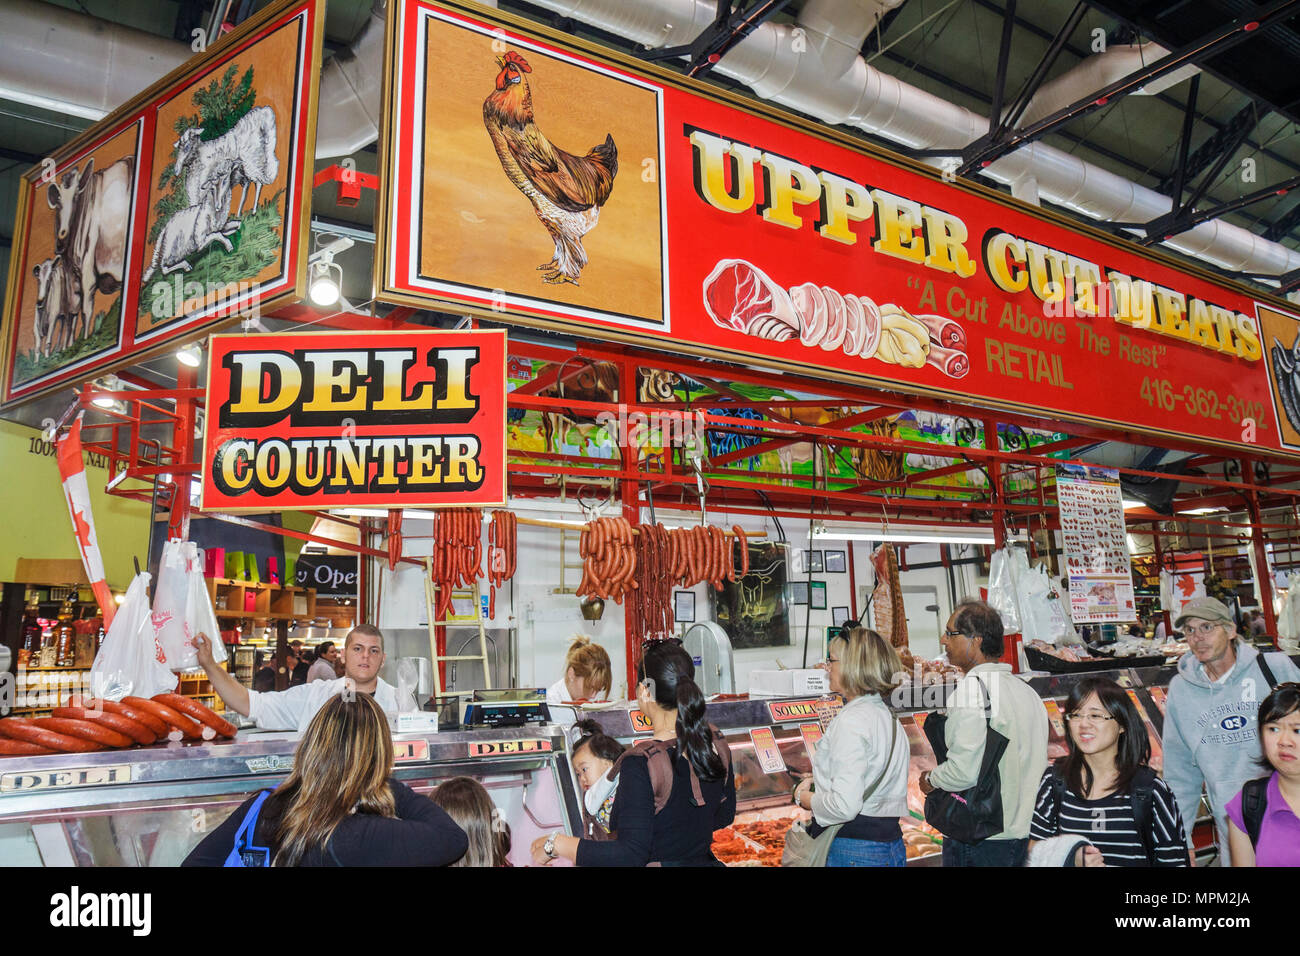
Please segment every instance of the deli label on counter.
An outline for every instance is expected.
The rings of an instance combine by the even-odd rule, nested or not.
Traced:
[[[773,701],[768,703],[768,708],[773,722],[787,722],[799,720],[817,719],[819,717],[818,700],[814,699],[791,701]]]
[[[754,745],[756,757],[765,773],[772,774],[786,771],[787,767],[781,754],[773,732],[771,728],[764,727],[751,729],[749,735]]]
[[[397,763],[426,760],[428,756],[428,740],[418,739],[420,740],[394,741],[394,759]]]
[[[505,388],[506,332],[495,330],[229,335],[211,337],[203,453],[202,509],[257,512],[324,508],[497,507],[505,500]]]
[[[114,785],[132,782],[132,770],[130,764],[78,768],[5,774],[0,777],[0,793],[26,792]]]
[[[551,740],[526,739],[517,740],[473,742],[468,745],[468,757],[486,757],[552,752]]]
[[[1300,449],[1300,384],[1292,354],[1300,322],[1294,305],[1156,250],[1140,249],[1091,225],[1005,197],[974,176],[961,180],[833,129],[597,45],[463,0],[393,0],[388,19],[385,113],[381,118],[375,293],[385,301],[475,313],[487,318],[903,392],[1088,423],[1111,423],[1143,432],[1248,449]],[[560,185],[526,138],[533,126],[576,157]],[[719,424],[751,427],[721,414]]]
[[[629,718],[631,722],[633,732],[637,734],[649,733],[653,733],[653,727],[649,719],[643,712],[638,709],[633,709],[629,711]]]

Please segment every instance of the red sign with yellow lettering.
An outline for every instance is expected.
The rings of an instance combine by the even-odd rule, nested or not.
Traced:
[[[505,331],[224,335],[211,337],[203,459],[202,509],[227,511],[264,511],[348,507],[396,508],[501,506],[505,498]]]
[[[946,182],[940,172],[786,114],[510,17],[456,1],[396,0],[390,18],[388,115],[383,119],[378,295],[393,302],[453,302],[455,307],[592,337],[630,341],[935,396],[1226,444],[1300,449],[1300,372],[1293,349],[1300,323],[1288,304],[970,182]]]

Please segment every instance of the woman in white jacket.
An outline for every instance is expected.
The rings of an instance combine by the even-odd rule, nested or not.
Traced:
[[[907,811],[907,779],[910,757],[909,740],[884,698],[896,687],[903,669],[896,651],[877,631],[855,627],[829,644],[827,664],[831,690],[842,695],[848,703],[830,723],[812,761],[813,778],[800,781],[793,792],[796,804],[813,812],[814,820],[807,830],[814,837],[825,827],[843,823],[829,850],[826,866],[905,866],[906,854],[899,821]]]

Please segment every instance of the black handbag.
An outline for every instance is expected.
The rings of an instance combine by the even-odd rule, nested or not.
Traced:
[[[925,821],[945,836],[966,844],[974,845],[1004,830],[999,763],[1009,743],[1008,738],[991,728],[991,700],[984,684],[976,678],[985,699],[986,737],[979,777],[974,786],[957,794],[935,788],[925,798],[924,815]],[[924,721],[923,730],[940,764],[948,758],[944,732],[947,715],[932,714]]]

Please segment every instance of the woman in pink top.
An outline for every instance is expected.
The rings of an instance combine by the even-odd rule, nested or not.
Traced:
[[[1227,804],[1226,811],[1229,821],[1229,844],[1233,866],[1300,866],[1300,683],[1288,682],[1277,686],[1261,704],[1257,723],[1263,753],[1262,766],[1273,771],[1271,776],[1251,781]]]

